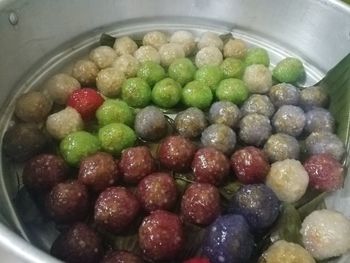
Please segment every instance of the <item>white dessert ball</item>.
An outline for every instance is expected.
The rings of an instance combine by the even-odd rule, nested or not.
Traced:
[[[159,51],[161,63],[162,66],[167,67],[176,59],[185,57],[185,53],[181,45],[176,43],[167,43],[160,47]]]
[[[154,47],[150,46],[142,46],[136,50],[134,54],[134,57],[140,62],[138,63],[143,63],[147,61],[152,61],[159,64],[160,62],[160,55],[158,51]]]
[[[222,40],[216,33],[210,32],[206,32],[202,34],[198,43],[198,49],[200,50],[206,47],[215,47],[219,49],[220,51],[222,50],[224,45]]]
[[[56,113],[49,115],[46,122],[46,128],[49,134],[54,138],[60,140],[67,136],[69,134],[76,131],[83,130],[84,126],[84,123],[80,115],[75,109],[70,107],[66,107],[66,108]]]
[[[99,46],[91,51],[89,55],[89,59],[95,63],[100,69],[103,69],[110,66],[113,62],[116,59],[117,55],[114,49],[108,46]]]
[[[284,159],[286,160],[276,162],[272,164],[269,172],[266,179],[266,185],[271,188],[279,199],[284,202],[291,203],[299,200],[306,192],[309,181],[309,177],[306,171],[303,166],[298,160],[290,159]]]
[[[236,58],[239,59],[244,59],[246,55],[247,51],[247,46],[245,42],[243,40],[239,39],[229,39],[225,44],[223,50],[223,54],[225,58],[230,57]]]
[[[170,42],[179,44],[182,46],[186,56],[193,54],[196,48],[196,44],[195,39],[192,33],[188,31],[181,31],[183,30],[174,32],[170,38]]]
[[[124,73],[125,77],[128,78],[135,77],[139,68],[139,64],[140,64],[136,58],[129,54],[124,54],[119,57],[112,63],[112,67],[116,68],[120,71]]]
[[[279,240],[272,244],[262,255],[263,262],[268,263],[314,263],[316,262],[309,252],[299,245],[294,243],[285,241],[283,240]]]
[[[167,43],[168,43],[168,38],[166,34],[162,32],[158,31],[153,31],[145,34],[143,38],[143,45],[146,46],[148,45],[153,47],[157,49],[158,51],[160,48],[160,47]]]
[[[93,85],[95,84],[95,80],[97,76],[99,70],[96,64],[92,61],[83,59],[84,60],[78,60],[74,65],[72,71],[72,76],[79,81],[82,86],[88,86]]]
[[[314,211],[303,220],[301,232],[303,243],[305,247],[316,259],[321,260],[339,256],[349,251],[350,249],[350,221],[342,213],[330,210],[324,209]]]
[[[66,102],[68,98],[75,90],[80,89],[81,86],[78,80],[67,74],[61,73],[53,76],[46,82],[45,86],[45,90],[48,95],[54,103],[62,105],[67,103]]]
[[[113,67],[111,68],[107,68],[100,71],[97,76],[96,80],[96,84],[97,88],[104,96],[111,97],[115,97],[119,95],[121,90],[121,87],[123,83],[126,79],[124,73],[118,69]]]
[[[217,66],[221,64],[223,60],[223,57],[221,52],[217,47],[209,46],[207,47],[205,47],[199,51],[198,52],[196,55],[195,59],[195,63],[198,68],[202,67],[206,65],[215,65]]]
[[[138,48],[138,47],[134,40],[127,36],[125,36],[116,39],[113,47],[117,55],[120,56],[126,54],[133,54]]]
[[[255,65],[251,65],[246,68],[244,73],[243,80],[247,86],[250,92],[253,93],[263,94],[269,92],[269,91],[272,86],[272,75],[269,69],[263,65],[259,64],[253,64]]]

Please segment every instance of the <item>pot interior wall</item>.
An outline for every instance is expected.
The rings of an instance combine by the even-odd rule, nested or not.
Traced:
[[[0,53],[1,62],[0,69],[0,77],[3,81],[3,95],[0,99],[2,109],[0,134],[2,138],[7,126],[12,124],[11,115],[13,111],[15,98],[23,91],[31,89],[39,89],[48,76],[61,71],[69,71],[71,61],[86,54],[88,50],[97,44],[100,34],[106,32],[116,35],[131,35],[138,39],[143,33],[154,29],[170,31],[181,29],[191,30],[197,35],[208,30],[220,33],[233,32],[234,36],[242,38],[252,45],[264,46],[270,53],[272,65],[286,56],[297,56],[303,58],[308,75],[305,85],[310,85],[321,79],[324,73],[350,51],[350,10],[335,1],[307,1],[299,0],[291,2],[287,1],[233,1],[225,0],[220,2],[204,0],[178,1],[175,6],[169,1],[116,1],[108,0],[103,5],[91,0],[87,1],[60,1],[47,3],[36,0],[31,2],[25,0],[11,2],[0,11],[0,22],[5,25],[0,31],[5,38]],[[51,222],[43,221],[38,210],[25,191],[21,189],[21,165],[14,165],[1,155],[2,161],[0,183],[0,199],[3,204],[3,214],[12,229],[43,250],[48,251],[50,245],[58,232]],[[350,217],[350,212],[347,208],[350,204],[350,183],[348,178],[344,190],[338,192],[328,199],[328,205],[344,212]],[[18,15],[18,23],[13,25],[8,22],[10,13]],[[330,21],[336,23],[331,28]],[[350,116],[347,112],[347,124]]]

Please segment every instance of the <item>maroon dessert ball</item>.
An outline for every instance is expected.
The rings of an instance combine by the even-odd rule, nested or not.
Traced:
[[[29,159],[42,151],[49,144],[49,139],[45,132],[42,131],[36,124],[32,123],[16,123],[8,129],[4,135],[3,140],[3,150],[5,155],[16,162],[21,161],[25,161]]]
[[[266,154],[260,149],[252,146],[248,146],[241,149],[235,152],[231,157],[231,166],[233,170],[239,181],[246,184],[252,184],[256,183],[263,182],[270,169],[270,165],[267,158]]]
[[[102,263],[143,263],[144,261],[138,256],[130,252],[120,250],[122,251],[111,251],[107,253],[101,262]]]
[[[140,210],[140,206],[139,202],[136,197],[132,192],[127,189],[123,187],[110,187],[105,190],[101,193],[96,201],[95,206],[94,219],[96,224],[100,227],[108,231],[115,233],[120,233],[132,223],[137,216]]]
[[[209,260],[209,259],[202,257],[192,257],[194,258],[190,258],[184,261],[183,263],[212,263]]]
[[[196,150],[196,146],[189,140],[181,136],[170,136],[166,138],[162,142],[159,147],[159,160],[162,165],[166,168],[177,172],[181,172],[189,170],[191,165],[192,160]]]
[[[24,167],[23,172],[23,182],[26,187],[30,190],[39,192],[43,192],[51,190],[57,184],[66,180],[68,176],[68,168],[64,160],[60,157],[55,155],[49,154],[41,154],[34,157],[28,161]]]
[[[102,246],[102,242],[100,238],[95,231],[85,224],[81,223],[77,223],[69,228],[66,232],[62,233],[55,241],[52,246],[51,250],[51,254],[57,258],[65,262],[70,263],[95,263],[99,262],[102,256],[103,249]]]
[[[123,151],[119,165],[124,181],[128,183],[137,183],[143,178],[147,175],[155,171],[156,169],[155,161],[152,156],[150,151],[147,147],[143,146],[138,146],[140,147],[135,147],[129,148]]]
[[[97,192],[101,191],[105,189],[110,186],[114,185],[118,179],[119,175],[119,171],[118,164],[116,160],[114,160],[113,156],[107,153],[103,152],[99,152],[94,154],[83,159],[81,162],[79,170],[78,180],[93,190]]]
[[[160,210],[152,212],[149,216],[145,217],[139,229],[138,238],[139,236],[139,245],[145,258],[152,261],[171,260],[176,258],[183,248],[184,242],[184,236],[182,224],[180,218],[175,214],[166,211]]]
[[[192,183],[186,190],[182,198],[181,207],[181,213],[184,219],[185,220],[190,223],[202,225],[207,225],[211,223],[219,216],[220,212],[220,195],[218,189],[214,186],[210,184],[204,183]]]
[[[203,183],[209,183],[215,185],[219,185],[229,173],[230,167],[229,159],[220,151],[214,148],[210,147],[200,149],[196,152],[192,162],[192,169],[195,176],[195,181]]]
[[[344,170],[341,164],[329,154],[318,154],[310,157],[304,162],[304,167],[307,172],[309,176],[309,185],[315,189],[322,191],[333,191],[338,189],[342,187],[344,179],[343,174]]]
[[[46,199],[45,206],[48,214],[55,222],[60,223],[69,223],[78,221],[84,218],[88,212],[89,206],[89,200],[88,191],[85,185],[82,184],[77,181],[72,181],[68,182],[60,183],[52,188]]]
[[[142,206],[146,211],[150,212],[156,210],[170,210],[175,204],[177,197],[177,188],[176,183],[172,176],[167,173],[159,173],[161,172],[151,174],[142,179],[138,186],[137,190],[138,196]]]

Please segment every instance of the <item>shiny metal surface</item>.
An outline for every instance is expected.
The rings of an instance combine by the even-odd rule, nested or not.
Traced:
[[[309,77],[306,84],[314,83],[321,78],[323,73],[333,66],[350,51],[350,7],[338,1],[332,0],[223,0],[219,1],[209,0],[185,0],[181,1],[159,0],[106,0],[102,2],[91,0],[82,1],[78,0],[43,1],[37,0],[0,0],[0,33],[2,37],[0,44],[0,68],[1,90],[0,103],[2,107],[0,133],[2,139],[5,126],[10,122],[9,115],[13,108],[13,97],[21,90],[39,87],[42,80],[53,72],[60,70],[67,60],[80,55],[97,41],[100,33],[107,31],[116,34],[131,34],[135,36],[152,29],[160,29],[173,30],[185,28],[198,33],[205,30],[220,32],[231,32],[251,43],[265,46],[269,51],[273,62],[288,54],[300,56],[305,60]],[[2,206],[0,221],[8,221],[0,226],[0,247],[17,257],[19,262],[58,262],[46,254],[35,248],[24,240],[29,240],[43,249],[47,249],[56,233],[52,224],[37,220],[35,210],[31,203],[21,202],[17,195],[18,187],[16,173],[21,168],[10,166],[2,156],[0,182],[0,198]],[[339,200],[350,199],[350,180],[347,180],[346,191],[337,194],[328,203],[334,207],[339,206]],[[344,257],[340,262],[350,262],[350,257]],[[27,200],[24,193],[18,196]],[[14,203],[21,204],[16,209]],[[30,224],[22,224],[29,220]]]

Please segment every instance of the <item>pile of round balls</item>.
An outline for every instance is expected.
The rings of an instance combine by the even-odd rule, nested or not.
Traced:
[[[3,149],[7,157],[17,162],[25,161],[23,172],[24,186],[42,208],[44,216],[50,217],[63,230],[52,245],[51,254],[62,260],[71,263],[153,262],[179,262],[189,238],[187,226],[194,225],[205,230],[197,256],[191,254],[180,260],[189,263],[231,263],[248,262],[254,252],[256,241],[273,227],[281,214],[283,203],[294,204],[310,189],[325,193],[342,188],[344,169],[341,164],[345,151],[343,143],[335,134],[335,120],[327,109],[328,96],[321,87],[316,86],[300,89],[294,85],[306,75],[300,59],[290,57],[283,59],[271,71],[268,52],[261,47],[250,47],[242,40],[233,38],[223,41],[216,33],[204,32],[197,41],[190,31],[177,31],[170,36],[163,32],[154,31],[145,34],[140,47],[127,35],[116,39],[113,47],[99,46],[90,51],[89,58],[76,61],[70,74],[62,73],[52,76],[40,91],[30,91],[18,97],[14,112],[16,122],[4,135]],[[340,213],[329,210],[315,210],[304,219],[300,231],[303,240],[298,244],[280,240],[273,243],[259,258],[267,263],[310,263],[342,255],[350,249],[350,221]],[[131,231],[138,236],[137,250],[129,251],[112,248],[105,235],[123,236]],[[224,206],[220,188],[234,182],[242,184]],[[178,114],[172,120],[164,112],[169,110]]]

